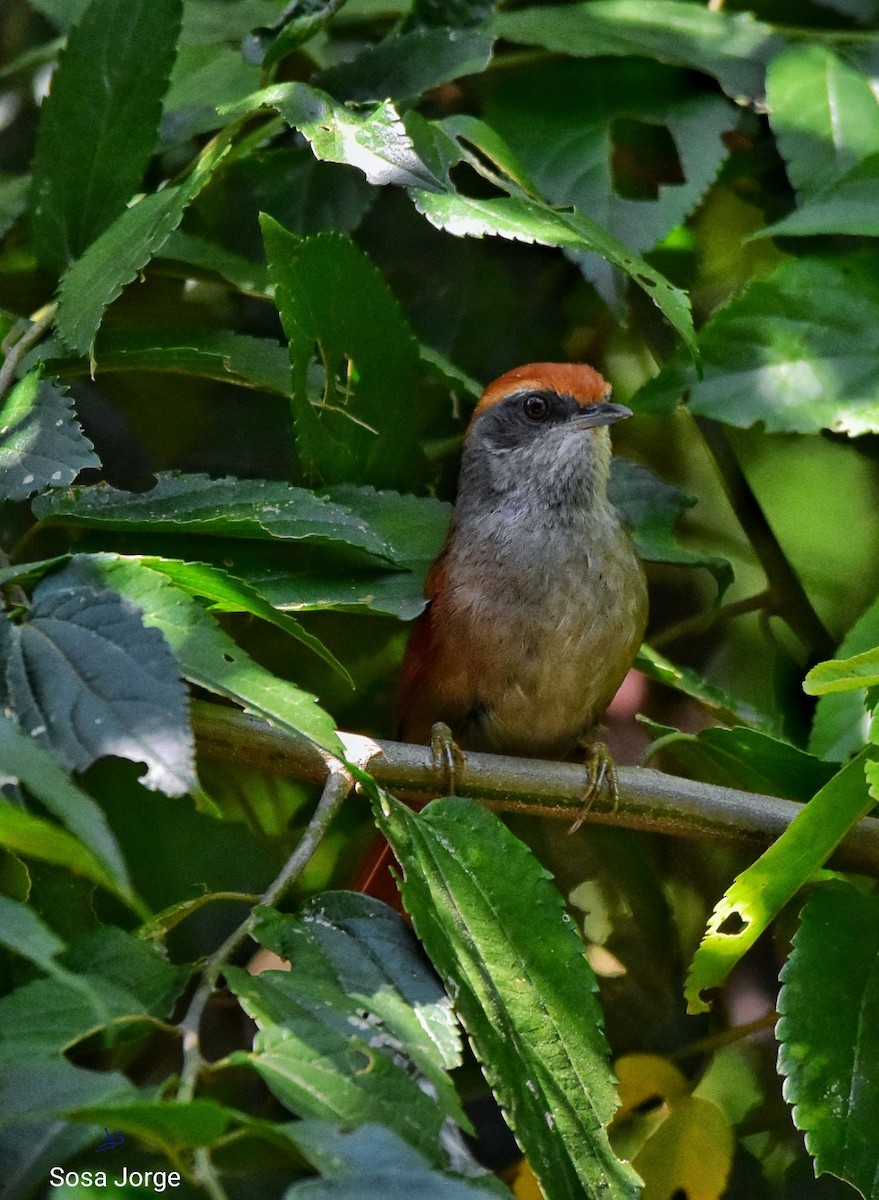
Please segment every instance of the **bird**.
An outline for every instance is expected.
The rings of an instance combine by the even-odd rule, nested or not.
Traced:
[[[533,363],[509,370],[485,389],[474,410],[465,435],[456,504],[446,541],[425,582],[426,609],[415,622],[404,657],[397,696],[397,728],[402,741],[429,742],[434,725],[444,723],[459,748],[546,759],[563,759],[593,741],[607,707],[631,666],[646,629],[647,585],[629,533],[607,496],[612,450],[608,426],[632,416],[631,409],[612,401],[610,387],[597,371],[583,363]]]

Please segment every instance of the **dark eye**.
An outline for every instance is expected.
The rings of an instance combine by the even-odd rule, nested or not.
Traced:
[[[549,404],[545,397],[538,394],[532,394],[525,397],[523,404],[523,411],[527,418],[536,422],[540,422],[546,419],[549,414]]]

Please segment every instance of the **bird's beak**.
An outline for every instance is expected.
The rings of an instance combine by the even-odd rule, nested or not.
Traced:
[[[574,423],[580,428],[590,428],[609,425],[633,416],[632,410],[623,405],[607,401],[592,404],[574,419]]]

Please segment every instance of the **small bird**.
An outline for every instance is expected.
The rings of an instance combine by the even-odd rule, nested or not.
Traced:
[[[398,732],[404,741],[429,742],[434,723],[443,722],[460,748],[548,759],[562,759],[593,742],[604,713],[632,663],[645,631],[647,612],[646,582],[631,541],[606,493],[612,452],[608,426],[633,415],[630,409],[611,401],[611,389],[599,373],[586,364],[535,363],[511,370],[485,388],[466,431],[456,506],[447,539],[425,582],[428,606],[414,626],[403,663],[397,701]]]

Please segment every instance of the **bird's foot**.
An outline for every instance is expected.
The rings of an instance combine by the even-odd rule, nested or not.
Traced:
[[[618,806],[619,794],[615,763],[609,749],[605,742],[593,742],[587,749],[585,760],[588,778],[581,805],[567,833],[572,834],[578,830],[598,798],[606,795],[609,802],[609,811],[614,812]]]
[[[450,727],[443,722],[437,722],[432,726],[430,744],[434,764],[441,787],[441,795],[455,796],[456,772],[463,770],[466,764],[466,758],[454,739]]]

